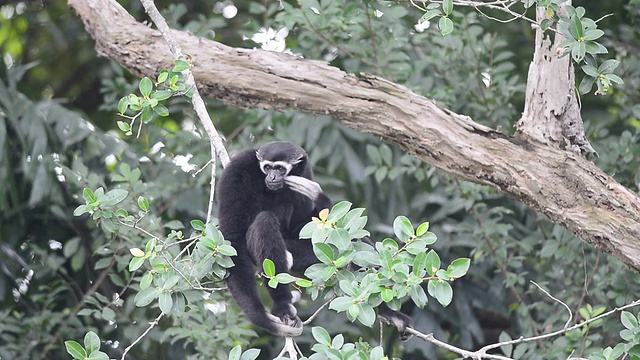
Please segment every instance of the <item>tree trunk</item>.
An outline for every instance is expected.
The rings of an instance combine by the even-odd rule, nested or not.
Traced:
[[[636,270],[640,271],[640,205],[638,197],[574,151],[560,149],[556,144],[563,136],[579,146],[550,115],[560,119],[560,124],[566,123],[563,116],[582,126],[578,109],[570,99],[564,104],[553,104],[546,99],[549,95],[539,95],[537,90],[528,95],[529,109],[518,126],[522,136],[510,137],[443,108],[434,101],[413,93],[410,89],[375,76],[364,74],[359,78],[319,61],[302,59],[279,53],[230,47],[180,31],[173,31],[173,35],[185,52],[193,57],[195,77],[203,94],[236,106],[282,110],[292,108],[309,113],[331,115],[353,129],[374,134],[427,162],[459,178],[491,186],[545,214],[552,221],[564,226],[582,239],[613,255]],[[114,60],[135,74],[155,78],[161,68],[172,68],[172,57],[159,32],[137,22],[114,0],[69,0],[70,5],[77,11],[94,39],[99,53]],[[541,69],[533,69],[540,89],[545,87],[542,82],[558,74],[547,74]],[[561,75],[573,84],[571,65],[562,65]],[[566,88],[560,92],[575,99],[572,90]],[[537,105],[531,96],[538,96],[542,102]]]
[[[517,122],[516,127],[518,135],[555,146],[568,147],[578,152],[582,150],[591,153],[596,153],[586,138],[578,102],[575,93],[574,69],[570,56],[558,57],[559,46],[564,39],[561,34],[555,33],[553,43],[549,37],[551,31],[547,31],[547,37],[540,28],[536,28],[534,57],[529,69],[527,84],[525,106],[522,118]],[[537,8],[537,14],[538,24],[546,17],[544,8]],[[562,6],[570,5],[572,1],[568,1]]]

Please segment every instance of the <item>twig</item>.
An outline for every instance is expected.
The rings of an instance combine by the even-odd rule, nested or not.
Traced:
[[[133,343],[126,348],[125,349],[121,357],[121,360],[125,360],[126,354],[143,338],[158,324],[159,320],[163,317],[164,313],[162,311],[154,320],[149,323],[149,327],[137,338],[133,341]]]
[[[209,138],[211,149],[211,156],[213,160],[216,155],[221,159],[222,166],[226,167],[230,160],[225,148],[221,137],[218,133],[207,111],[206,106],[197,88],[194,78],[189,68],[183,71],[185,75],[185,85],[193,88],[192,103],[194,109]],[[186,60],[186,57],[175,40],[170,34],[171,30],[152,0],[140,0],[145,10],[162,34],[169,47],[175,59],[179,59]],[[212,166],[210,194],[207,215],[207,224],[210,222],[213,211],[213,202],[215,186],[215,166]]]
[[[432,333],[426,334],[420,332],[412,328],[407,328],[405,331],[421,339],[460,355],[464,358],[470,358],[479,360],[482,359],[512,360],[512,358],[496,355],[481,353],[479,351],[475,352],[468,351],[454,346],[444,342],[436,339]]]
[[[288,354],[290,360],[297,360],[298,358],[298,349],[296,344],[292,337],[285,337],[285,343],[281,352],[275,357],[278,358],[282,357],[286,354]]]
[[[569,317],[563,328],[564,329],[568,328],[568,327],[571,322],[573,317],[572,312],[568,305],[550,294],[549,292],[544,289],[538,284],[532,280],[529,281],[536,286],[539,290],[546,294],[550,298],[564,306],[567,310],[569,314]]]
[[[313,313],[307,320],[302,323],[303,325],[307,325],[313,321],[321,311],[325,309],[335,297],[335,295],[328,300]]]
[[[542,340],[548,338],[557,336],[588,325],[612,314],[626,309],[640,305],[640,299],[639,299],[620,307],[617,307],[607,312],[593,318],[584,321],[573,326],[564,328],[553,332],[528,338],[521,337],[518,339],[487,345],[476,352],[481,352],[507,345],[512,345],[529,342]]]

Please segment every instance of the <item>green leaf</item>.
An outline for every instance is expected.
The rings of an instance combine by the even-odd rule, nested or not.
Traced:
[[[145,197],[139,196],[137,200],[137,201],[139,208],[145,212],[148,212],[149,208],[149,203],[147,199]]]
[[[404,216],[399,216],[394,219],[393,225],[394,233],[398,239],[404,242],[408,241],[410,237],[414,236],[414,230],[412,225],[409,219]]]
[[[275,265],[273,261],[269,259],[265,259],[263,262],[263,268],[264,272],[267,277],[271,277],[275,276],[276,271],[275,269]]]
[[[624,84],[624,81],[618,76],[614,74],[608,74],[604,76],[612,82],[620,85]]]
[[[156,244],[157,246],[157,240],[154,238],[150,238],[145,245],[145,250],[144,252],[148,254],[155,250]]]
[[[359,303],[358,306],[359,312],[357,317],[360,322],[365,325],[369,327],[371,327],[374,323],[376,319],[376,315],[374,310],[372,306],[367,303]]]
[[[143,123],[149,123],[153,118],[154,111],[152,107],[148,106],[142,108],[142,114],[140,118]]]
[[[242,353],[241,347],[240,345],[236,345],[230,352],[229,355],[228,360],[238,360],[240,359],[241,351]]]
[[[82,360],[86,358],[87,354],[86,350],[82,347],[82,345],[77,342],[72,340],[67,340],[69,341],[65,341],[65,347],[67,352],[75,359],[77,359]]]
[[[200,220],[191,220],[190,224],[192,227],[194,229],[198,231],[204,232],[206,227],[205,226],[204,222]]]
[[[111,206],[116,205],[123,201],[128,195],[128,191],[123,189],[113,189],[105,194],[100,200],[101,205],[107,206]]]
[[[116,315],[115,311],[110,308],[106,307],[102,309],[101,315],[102,319],[106,320],[107,321],[114,321],[116,316]]]
[[[573,16],[571,20],[572,20],[569,26],[569,29],[570,33],[575,40],[581,39],[583,36],[583,27],[581,21],[581,19],[577,16]]]
[[[617,68],[620,64],[620,60],[610,59],[605,61],[599,66],[598,71],[600,73],[607,73],[611,72]]]
[[[155,99],[159,101],[163,101],[166,100],[172,96],[172,92],[168,90],[160,90],[155,92],[151,95],[152,100],[153,99]]]
[[[368,156],[375,165],[380,165],[382,164],[382,160],[379,149],[373,145],[367,144],[366,149]]]
[[[465,275],[469,269],[470,263],[470,258],[460,258],[455,260],[448,266],[447,271],[448,275],[452,278],[459,278]]]
[[[159,116],[164,117],[166,117],[170,115],[168,108],[165,106],[161,104],[154,106],[154,110]]]
[[[150,272],[146,272],[141,279],[140,284],[140,289],[142,290],[148,288],[151,284],[153,280],[153,274]]]
[[[579,90],[581,94],[586,94],[590,92],[596,79],[594,77],[586,76],[582,79],[582,80],[579,86]]]
[[[552,23],[551,19],[546,19],[546,18],[542,20],[540,24],[540,27],[542,31],[546,31]]]
[[[586,31],[584,34],[584,40],[595,40],[599,38],[604,35],[604,31],[603,31],[599,29],[593,29]]]
[[[392,167],[392,158],[393,156],[391,148],[385,144],[384,144],[380,146],[380,151],[382,158],[384,162],[388,167]]]
[[[416,255],[416,256],[413,262],[413,274],[418,277],[421,276],[421,272],[425,269],[427,262],[427,255],[425,252],[421,252]]]
[[[279,283],[288,284],[295,281],[297,279],[291,275],[287,273],[281,273],[276,275],[276,279],[278,282]]]
[[[171,293],[167,291],[164,291],[160,293],[159,298],[159,306],[162,312],[166,314],[170,314],[173,307],[173,300],[171,296]]]
[[[358,304],[353,303],[347,310],[347,314],[348,318],[350,321],[354,321],[359,315],[360,313],[360,309],[358,305]]]
[[[424,245],[427,246],[434,244],[437,240],[437,236],[434,233],[430,232],[427,232],[421,236],[420,235],[417,239],[422,241],[426,244]]]
[[[83,191],[83,197],[88,205],[89,204],[96,203],[97,199],[95,195],[92,190],[88,188],[84,188]]]
[[[175,62],[175,66],[173,70],[173,72],[181,72],[189,68],[189,63],[183,60],[176,60]]]
[[[452,20],[447,17],[441,17],[438,23],[438,26],[442,35],[445,36],[453,32],[454,26]]]
[[[69,258],[75,254],[78,250],[80,246],[80,239],[79,237],[75,237],[65,243],[63,247],[63,255],[67,258]]]
[[[153,89],[153,82],[147,77],[142,78],[139,83],[139,88],[140,92],[143,96],[148,97]]]
[[[259,349],[249,349],[243,353],[240,358],[240,360],[255,360],[260,354],[261,350]]]
[[[332,265],[333,264],[334,256],[335,256],[332,249],[329,245],[322,243],[316,243],[314,244],[313,245],[313,249],[316,256],[321,262],[328,265]]]
[[[159,291],[155,288],[151,288],[144,289],[139,292],[135,295],[134,301],[136,306],[138,307],[142,307],[146,306],[156,299],[159,295]]]
[[[313,284],[310,280],[306,279],[297,279],[296,281],[296,285],[304,288],[308,288],[313,286]]]
[[[178,275],[173,275],[166,280],[163,285],[163,289],[169,290],[175,287],[179,281],[180,280],[180,276]]]
[[[238,254],[237,253],[236,249],[232,246],[227,244],[222,244],[218,249],[220,253],[221,254],[227,256],[235,256]]]
[[[120,130],[124,132],[127,132],[131,130],[130,124],[126,122],[122,121],[117,121],[117,125]]]
[[[323,328],[319,326],[317,326],[312,328],[312,334],[315,340],[319,343],[329,346],[331,345],[331,339],[329,333]]]
[[[74,209],[73,214],[75,216],[80,216],[86,213],[93,211],[94,207],[90,205],[84,204],[86,205],[80,205]]]
[[[88,360],[109,360],[109,357],[106,353],[99,351],[91,353],[88,357]]]
[[[419,24],[425,22],[425,21],[429,21],[435,17],[438,16],[442,15],[441,10],[439,9],[432,9],[427,11],[421,16],[421,17],[418,22]]]
[[[127,108],[129,105],[129,98],[126,96],[120,99],[117,106],[118,110],[118,111],[120,114],[124,114],[126,112]]]
[[[638,321],[635,316],[631,313],[627,311],[623,311],[621,314],[621,322],[624,327],[630,330],[637,328],[639,325]]]
[[[382,246],[386,249],[390,251],[394,252],[399,250],[399,246],[397,242],[393,239],[389,238],[385,238],[382,242]]]
[[[351,238],[347,230],[341,228],[337,228],[330,231],[328,243],[335,245],[338,249],[338,250],[342,251],[347,250],[351,242]]]
[[[169,73],[168,72],[167,70],[163,69],[159,75],[158,74],[157,82],[160,83],[164,83],[168,78]]]
[[[429,228],[430,223],[428,222],[424,222],[420,224],[416,230],[416,234],[419,238],[420,237],[426,234]]]
[[[443,10],[445,14],[447,16],[451,14],[453,10],[453,0],[444,0],[443,3]]]
[[[594,77],[600,76],[599,75],[598,71],[595,67],[591,65],[584,65],[583,67],[582,65],[582,70],[588,75]]]
[[[415,285],[411,287],[410,294],[412,300],[418,307],[422,309],[427,304],[428,300],[423,288],[419,285]]]
[[[318,225],[314,222],[312,221],[308,223],[300,230],[299,237],[301,239],[311,239],[312,236]]]
[[[340,296],[331,301],[329,308],[338,312],[342,312],[347,310],[350,306],[354,304],[353,297],[349,296]]]
[[[394,294],[392,290],[387,288],[384,288],[380,293],[381,297],[384,302],[389,302],[393,300],[394,296]]]
[[[331,210],[327,219],[327,222],[332,223],[336,222],[343,218],[348,212],[352,204],[350,202],[346,201],[341,201],[333,206]]]
[[[448,306],[451,303],[453,295],[453,291],[451,287],[447,282],[439,280],[430,280],[428,286],[429,294],[432,296],[444,307]]]
[[[135,257],[131,259],[131,260],[128,268],[130,272],[133,272],[139,269],[143,264],[145,260],[145,258],[143,257]]]

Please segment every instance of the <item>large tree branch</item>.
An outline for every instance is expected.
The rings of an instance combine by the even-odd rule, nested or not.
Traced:
[[[582,239],[613,255],[640,272],[640,202],[636,195],[616,182],[579,154],[518,137],[510,137],[479,124],[466,116],[456,114],[402,86],[371,75],[364,75],[359,78],[319,61],[301,59],[277,53],[229,47],[185,32],[173,31],[172,35],[184,50],[193,57],[195,66],[193,72],[202,93],[232,105],[283,110],[291,107],[309,113],[331,115],[356,130],[375,134],[445,171],[460,178],[494,187],[540,211],[553,221],[564,226]],[[136,74],[154,77],[162,67],[169,67],[173,59],[158,31],[137,22],[113,0],[69,0],[96,41],[98,51]]]

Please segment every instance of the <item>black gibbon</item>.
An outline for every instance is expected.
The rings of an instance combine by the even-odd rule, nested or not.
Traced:
[[[258,149],[248,149],[238,153],[224,170],[218,187],[219,229],[237,250],[237,255],[233,259],[235,265],[229,269],[228,286],[235,300],[253,323],[276,335],[297,336],[302,333],[302,324],[292,303],[292,296],[288,285],[280,284],[275,288],[267,287],[273,302],[271,313],[267,313],[259,297],[255,280],[255,267],[261,267],[267,257],[275,263],[276,273],[289,272],[304,272],[309,266],[318,262],[312,247],[312,241],[299,241],[299,231],[321,210],[332,206],[330,199],[323,193],[321,187],[313,179],[313,175],[306,152],[300,147],[290,142],[278,142],[266,143]],[[379,306],[379,315],[384,321],[397,327],[401,333],[401,338],[405,339],[410,336],[403,331],[413,323],[407,315],[390,309],[384,303]]]

